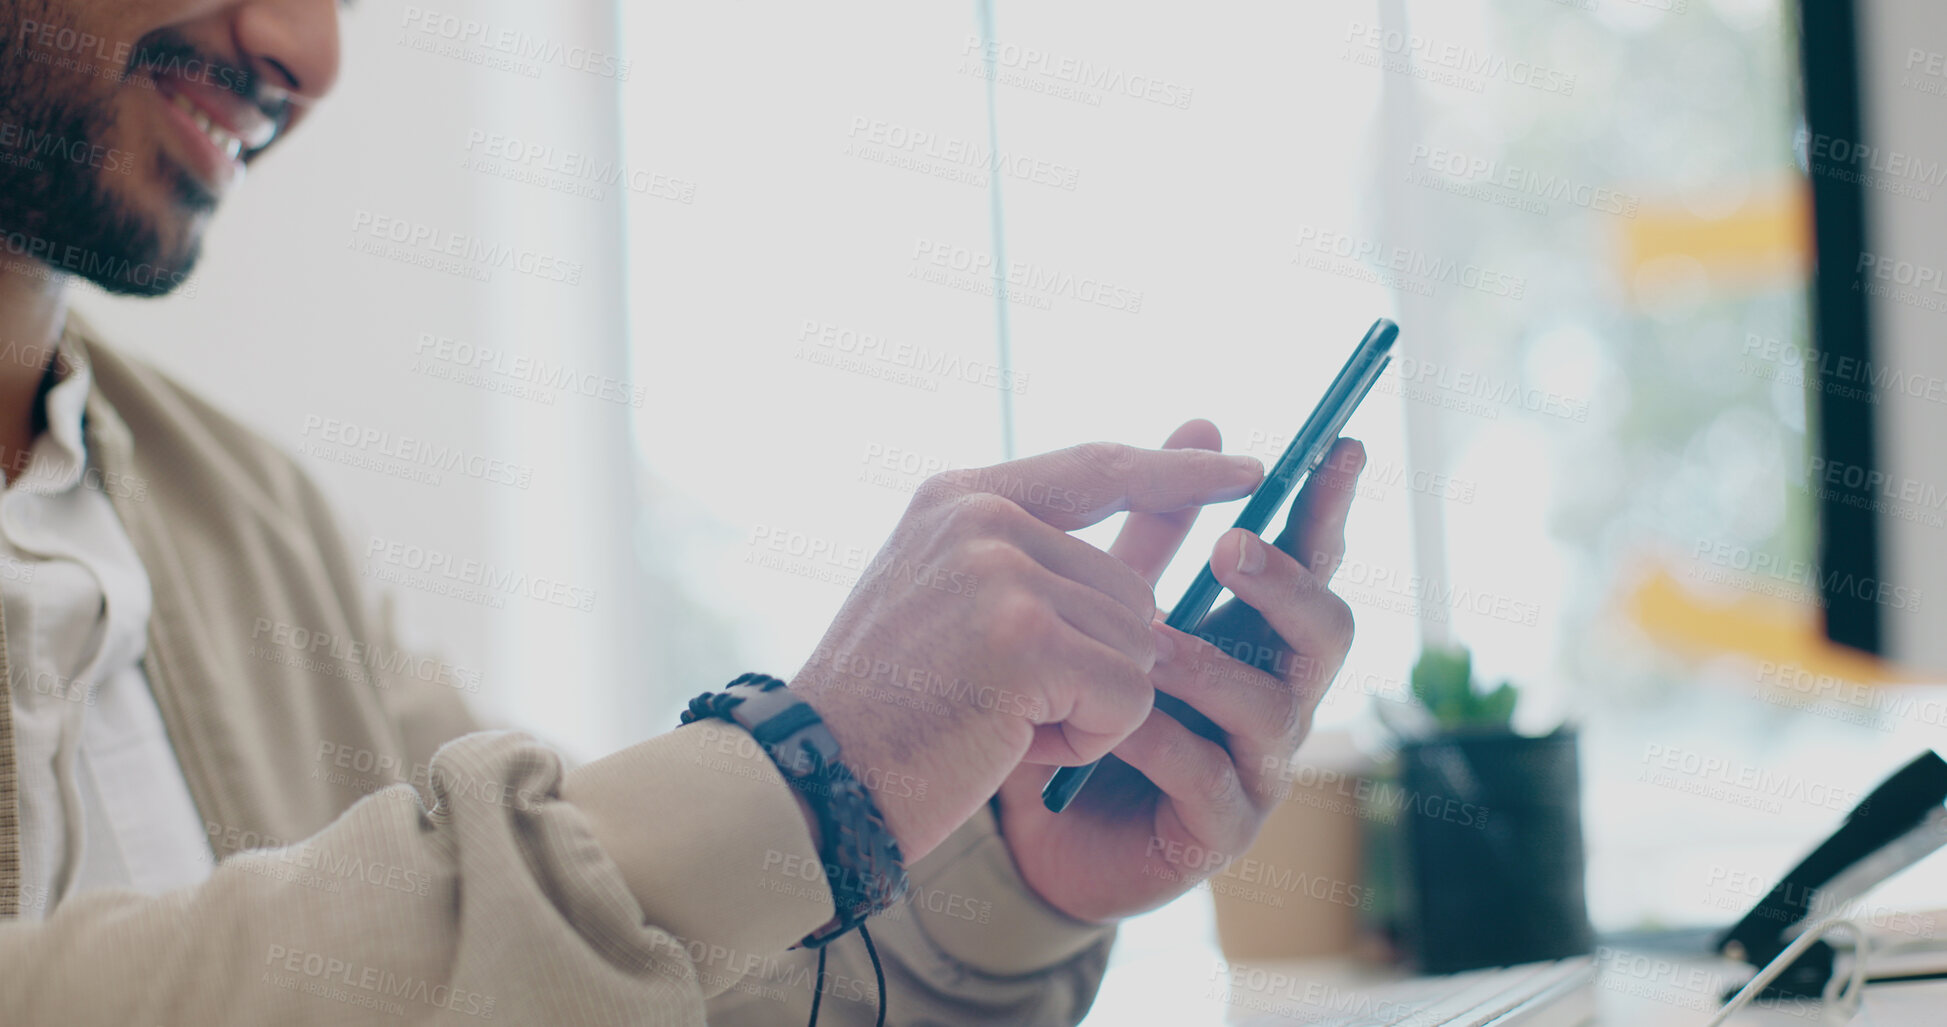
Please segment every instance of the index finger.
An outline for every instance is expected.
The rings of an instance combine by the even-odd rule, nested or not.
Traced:
[[[1044,522],[1068,532],[1097,523],[1118,512],[1165,513],[1249,496],[1263,476],[1263,464],[1255,458],[1194,449],[1153,450],[1106,442],[1093,442],[992,466],[956,472],[957,484],[970,491],[994,493],[1010,499]]]

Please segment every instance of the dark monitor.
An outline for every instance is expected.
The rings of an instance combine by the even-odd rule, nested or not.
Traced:
[[[1810,175],[1816,243],[1811,318],[1813,352],[1804,364],[1816,428],[1811,483],[1819,508],[1819,585],[1829,639],[1918,668],[1947,670],[1947,5],[1899,0],[1800,0],[1805,122],[1800,155]]]

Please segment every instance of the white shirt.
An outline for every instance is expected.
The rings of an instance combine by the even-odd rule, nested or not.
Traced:
[[[152,601],[150,581],[108,496],[87,464],[82,421],[92,373],[78,361],[46,397],[47,430],[34,442],[23,471],[15,459],[0,460],[0,582],[18,770],[23,919],[41,919],[66,895],[90,888],[117,887],[155,893],[198,883],[208,876],[214,857],[142,668]]]

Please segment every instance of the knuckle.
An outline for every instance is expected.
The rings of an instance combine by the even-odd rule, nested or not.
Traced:
[[[1074,586],[1075,603],[1089,606],[1091,616],[1100,618],[1107,632],[1101,640],[1117,651],[1137,660],[1154,652],[1154,642],[1149,630],[1150,618],[1142,615],[1114,597],[1085,586]],[[1131,663],[1136,672],[1140,674],[1140,668]],[[1065,583],[1061,587],[1071,587]]]
[[[1102,441],[1080,444],[1075,450],[1076,456],[1088,466],[1113,479],[1120,479],[1135,471],[1138,461],[1137,450],[1124,444]]]
[[[1226,760],[1211,760],[1193,738],[1177,736],[1164,744],[1158,758],[1183,782],[1190,797],[1210,807],[1223,807],[1233,800],[1238,783],[1233,769]]]
[[[1155,689],[1147,674],[1135,660],[1122,659],[1117,661],[1116,672],[1110,677],[1128,696],[1129,723],[1125,726],[1132,731],[1146,719],[1154,706]]]
[[[1195,754],[1192,746],[1185,738],[1173,737],[1159,745],[1157,758],[1164,768],[1175,776],[1182,777],[1187,776],[1194,766]]]
[[[1032,557],[1010,542],[988,536],[978,536],[962,543],[959,549],[959,561],[971,573],[983,581],[1007,581],[1017,579],[1034,564]]]
[[[974,526],[977,530],[996,531],[1022,517],[1029,516],[1019,505],[1002,496],[984,492],[968,492],[960,494],[954,501],[953,516],[955,520]]]
[[[1297,748],[1310,733],[1314,722],[1315,703],[1294,699],[1291,713],[1287,721],[1287,731],[1282,737],[1287,740],[1289,751],[1295,752]]]
[[[1343,552],[1342,547],[1336,550],[1330,547],[1313,550],[1302,557],[1293,557],[1307,572],[1307,587],[1323,590],[1327,587],[1323,574],[1324,569],[1336,568],[1342,560]]]
[[[922,481],[914,493],[913,505],[928,507],[935,506],[968,493],[973,479],[972,473],[964,469],[949,469],[935,474]]]
[[[995,642],[1015,646],[1024,640],[1036,638],[1048,629],[1053,617],[1052,612],[1039,596],[1025,589],[1011,589],[1003,593],[995,603],[989,622],[990,635]]]
[[[1325,605],[1324,628],[1326,641],[1332,652],[1341,657],[1348,653],[1356,637],[1356,619],[1350,605],[1334,593],[1326,592],[1327,600]]]
[[[1275,738],[1287,742],[1304,738],[1309,732],[1311,713],[1307,704],[1301,700],[1295,690],[1287,688],[1279,692],[1276,708],[1272,715],[1266,718],[1266,722],[1274,726],[1276,733]]]
[[[1126,572],[1127,589],[1130,601],[1124,606],[1138,621],[1137,627],[1146,633],[1148,624],[1154,619],[1158,611],[1154,588],[1138,573],[1124,565],[1122,569]]]
[[[1228,760],[1210,760],[1200,769],[1196,780],[1197,796],[1212,808],[1220,812],[1230,807],[1237,801],[1241,787],[1234,769]]]
[[[1146,614],[1136,612],[1121,604],[1110,601],[1112,612],[1117,618],[1133,649],[1145,659],[1154,657],[1156,649],[1155,639],[1150,629],[1153,618],[1153,612]],[[1143,674],[1143,680],[1147,683],[1147,677]]]

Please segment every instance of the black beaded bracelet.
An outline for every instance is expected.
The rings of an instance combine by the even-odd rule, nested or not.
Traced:
[[[765,675],[745,673],[721,691],[697,696],[680,718],[683,725],[710,718],[729,720],[745,728],[774,761],[788,782],[803,795],[818,820],[821,833],[820,851],[837,916],[800,942],[807,947],[821,947],[905,898],[910,884],[897,843],[867,790],[840,760],[838,742],[810,705],[790,692],[783,680]]]

